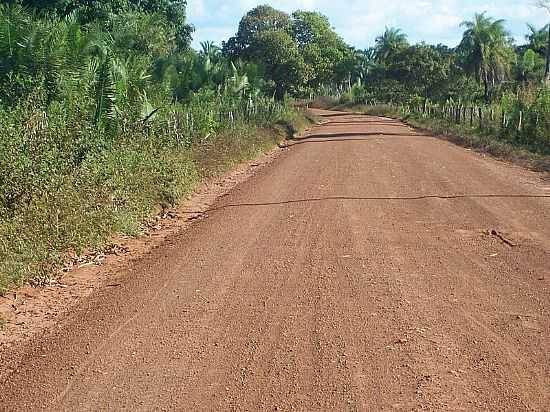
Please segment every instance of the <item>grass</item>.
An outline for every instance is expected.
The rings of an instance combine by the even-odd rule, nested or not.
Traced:
[[[188,148],[184,146],[160,146],[145,138],[137,137],[133,140],[126,140],[88,159],[73,173],[56,182],[56,191],[33,197],[27,204],[11,214],[2,214],[0,218],[0,295],[28,281],[37,285],[47,283],[63,263],[63,257],[69,253],[80,254],[84,251],[103,248],[114,234],[139,235],[142,231],[142,223],[159,209],[173,206],[179,201],[188,197],[201,182],[224,172],[241,162],[255,157],[313,122],[300,111],[290,111],[270,127],[260,128],[238,127],[224,130]]]

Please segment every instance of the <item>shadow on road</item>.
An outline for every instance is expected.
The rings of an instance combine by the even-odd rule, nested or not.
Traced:
[[[377,121],[365,121],[361,122],[353,121],[348,122],[342,121],[343,122],[337,121],[330,121],[321,125],[324,127],[329,126],[370,126],[374,125],[378,126],[396,126],[407,127],[400,122],[392,121],[383,122]]]
[[[408,139],[406,140],[416,139],[414,140],[421,139],[423,140],[428,139],[436,139],[428,136],[417,135],[415,136],[394,136],[388,137],[382,136],[378,137],[352,138],[331,138],[319,140],[311,140],[307,138],[298,139],[294,139],[288,144],[285,147],[289,148],[293,146],[307,144],[315,144],[337,142],[371,142],[371,143],[383,141],[395,140]]]
[[[324,118],[337,117],[349,116],[352,117],[356,117],[360,116],[362,117],[366,116],[361,114],[355,113],[349,113],[345,112],[347,113],[339,113],[321,114],[317,114],[317,116],[324,117]]]
[[[363,133],[356,132],[352,133],[330,133],[316,134],[308,135],[304,137],[293,138],[289,140],[296,141],[301,141],[313,139],[327,139],[344,140],[337,138],[344,137],[361,137],[374,136],[383,137],[387,136],[410,137],[421,137],[425,138],[430,137],[421,134],[415,133],[398,133],[376,132],[365,132]]]

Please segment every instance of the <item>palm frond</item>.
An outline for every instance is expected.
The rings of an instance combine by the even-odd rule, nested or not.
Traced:
[[[100,63],[96,74],[95,97],[96,108],[94,118],[97,125],[102,122],[106,122],[108,123],[114,120],[116,115],[116,109],[115,105],[116,99],[116,94],[112,71],[112,59],[110,54],[108,53],[101,63]]]

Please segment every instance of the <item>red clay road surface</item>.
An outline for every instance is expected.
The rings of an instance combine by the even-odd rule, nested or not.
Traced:
[[[12,369],[0,383],[0,409],[7,411],[53,410],[76,411],[118,410],[292,411],[477,410],[550,411],[550,189],[543,176],[488,158],[411,129],[395,120],[321,111],[329,124],[315,127],[308,136],[292,142],[286,152],[215,204],[206,217],[121,274],[120,287],[102,288],[81,303],[58,327],[3,359],[3,367]]]

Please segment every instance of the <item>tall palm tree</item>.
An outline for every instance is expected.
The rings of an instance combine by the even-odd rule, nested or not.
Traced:
[[[390,28],[386,27],[385,32],[376,38],[374,47],[376,59],[379,63],[384,63],[394,53],[404,48],[408,47],[407,35],[398,28]]]
[[[465,69],[473,75],[484,87],[484,95],[487,103],[490,99],[490,87],[503,81],[510,70],[512,58],[513,54],[509,38],[509,34],[504,27],[504,20],[496,20],[482,13],[480,14],[475,14],[473,21],[466,21],[461,24],[467,29],[463,34],[463,38],[459,46],[459,50],[463,55]]]
[[[548,26],[548,35],[546,55],[545,78],[546,83],[550,83],[550,23]],[[545,9],[549,14],[550,12],[550,0],[537,0],[536,4],[540,8],[541,8]]]

